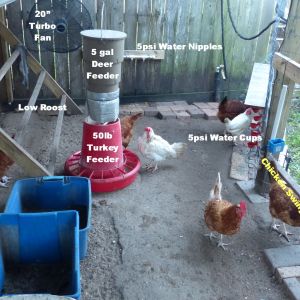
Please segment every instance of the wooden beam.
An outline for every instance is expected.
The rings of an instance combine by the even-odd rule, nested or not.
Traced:
[[[18,127],[18,129],[15,138],[16,142],[19,142],[17,143],[22,144],[26,127],[31,116],[33,110],[26,110],[24,114],[20,124]],[[34,106],[35,104],[43,84],[46,74],[47,73],[43,70],[40,74],[38,78],[37,82],[30,99],[27,105],[30,106]]]
[[[75,114],[81,114],[83,113],[73,100],[67,94],[55,80],[40,64],[28,50],[27,55],[27,62],[32,71],[36,74],[40,74],[40,72],[44,70],[46,73],[44,84],[48,87],[57,98],[61,98],[63,94],[66,94],[66,101],[68,112]],[[18,44],[22,44],[14,34],[7,28],[3,22],[0,22],[0,34],[7,42],[9,44],[13,47],[17,46]]]
[[[13,53],[4,64],[0,70],[0,82],[7,73],[10,69],[12,65],[16,60],[20,54],[19,50],[16,49]]]
[[[55,131],[54,136],[54,138],[50,152],[50,158],[48,168],[49,172],[53,175],[54,175],[55,166],[57,154],[61,133],[62,126],[63,122],[64,112],[62,109],[59,113],[58,117]],[[62,106],[66,104],[66,95],[63,95],[61,101],[60,105]]]
[[[277,138],[283,138],[289,113],[293,91],[295,83],[284,74],[284,72],[278,72],[274,83],[273,88],[269,112],[269,116],[263,142],[262,149],[266,149],[269,140],[271,136],[275,118],[277,112],[282,85],[287,84],[288,88],[286,99],[283,110],[281,114],[281,118],[279,128],[277,132]],[[300,5],[299,1],[292,1],[289,14],[286,30],[285,38],[281,46],[280,52],[285,56],[295,61],[300,61],[300,38],[299,40],[300,32]],[[261,166],[258,171],[255,183],[255,189],[258,194],[265,196],[269,190],[269,186],[264,183],[268,182],[268,175],[266,169]]]
[[[273,156],[269,155],[268,158],[268,160],[274,162],[278,171],[278,172],[281,176],[283,180],[287,182],[287,183],[294,192],[300,197],[300,187],[297,183],[296,180],[294,180],[286,170],[279,165],[277,161]]]
[[[50,176],[50,174],[46,168],[45,168],[36,160],[22,147],[13,139],[0,127],[0,148],[7,156],[24,169],[28,176],[42,176],[46,175]]]
[[[300,64],[286,56],[281,53],[276,52],[273,60],[273,64],[277,71],[283,74],[294,82],[296,83],[300,83]]]
[[[125,50],[124,53],[124,59],[146,60],[163,60],[165,57],[165,51],[163,50],[148,50],[144,51],[140,50]]]
[[[3,83],[1,84],[5,86],[6,91],[7,92],[2,94],[4,97],[4,99],[1,99],[8,103],[12,103],[13,101],[13,91],[12,76],[12,72],[10,71],[6,74],[5,79],[5,84]],[[9,57],[8,45],[7,44],[4,40],[0,38],[1,56],[1,61],[3,58],[2,66],[4,63]],[[5,23],[5,11],[4,7],[1,7],[0,10],[0,21]]]

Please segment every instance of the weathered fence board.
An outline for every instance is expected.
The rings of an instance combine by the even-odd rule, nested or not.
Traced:
[[[100,28],[102,3],[105,2],[103,24],[103,28],[108,29],[125,31],[128,36],[125,42],[125,50],[135,50],[138,43],[149,44],[162,43],[187,45],[191,43],[221,45],[221,6],[219,0],[188,0],[184,1],[176,0],[80,0],[89,11],[95,28]],[[206,100],[211,99],[214,87],[214,75],[216,67],[223,62],[221,50],[206,51],[186,50],[166,50],[164,60],[160,61],[148,60],[144,61],[126,60],[123,65],[121,88],[122,96],[157,95],[169,95],[171,99],[176,94],[192,94],[195,100]],[[254,62],[265,62],[271,29],[254,41],[244,41],[235,34],[229,20],[226,1],[224,1],[224,22],[227,70],[228,78],[222,85],[229,95],[240,94],[246,90],[250,79],[251,72]],[[48,52],[33,52],[43,65],[75,99],[83,99],[85,87],[83,77],[81,49],[68,54],[55,54]],[[233,18],[240,32],[247,36],[254,35],[266,25],[273,18],[275,1],[267,0],[239,0],[230,2]],[[36,0],[18,0],[7,7],[7,15],[9,27],[22,41],[23,35],[22,26],[27,20],[29,12]],[[21,79],[14,66],[14,98],[28,98],[30,93],[21,84]],[[25,30],[25,42],[30,49],[38,50],[36,45],[29,45],[28,31]],[[50,98],[52,93],[44,89],[39,97]],[[30,74],[30,85],[34,86],[36,78]],[[21,15],[21,7],[20,2],[24,7]]]

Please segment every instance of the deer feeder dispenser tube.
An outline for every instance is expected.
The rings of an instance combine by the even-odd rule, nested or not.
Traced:
[[[123,32],[108,30],[85,30],[81,32],[83,39],[83,52],[84,72],[87,89],[87,96],[88,118],[84,121],[83,130],[82,146],[81,150],[71,155],[67,160],[65,164],[65,171],[68,175],[77,176],[82,176],[90,178],[93,192],[109,192],[124,188],[134,181],[140,168],[140,160],[136,154],[128,150],[124,150],[122,146],[122,140],[121,127],[119,118],[119,83],[121,79],[121,68],[124,57],[124,42],[127,35]]]

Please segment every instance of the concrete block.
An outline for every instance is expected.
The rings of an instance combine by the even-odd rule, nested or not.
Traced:
[[[173,104],[175,105],[188,106],[189,104],[185,101],[174,101]]]
[[[170,109],[175,112],[179,112],[180,111],[185,112],[187,110],[188,106],[189,105],[183,106],[185,105],[174,105],[170,106]]]
[[[202,102],[196,102],[194,103],[193,104],[193,105],[201,109],[207,108],[205,109],[211,109],[212,107],[206,103]]]
[[[171,111],[158,111],[158,118],[163,119],[176,119],[176,114],[170,110]]]
[[[157,110],[160,111],[171,111],[171,108],[168,106],[157,106]]]
[[[292,266],[290,267],[285,267],[277,268],[275,274],[276,278],[280,281],[284,280],[283,279],[295,277],[300,277],[300,266]]]
[[[140,113],[144,114],[144,110],[141,108],[135,107],[130,109],[130,114],[133,115],[139,113]]]
[[[284,267],[299,266],[300,266],[300,245],[293,245],[284,247],[277,248],[265,249],[264,252],[268,262],[269,263],[271,267],[273,272],[278,268]]]
[[[144,115],[147,116],[152,117],[156,117],[158,113],[158,111],[156,107],[147,107],[149,108],[144,108]]]
[[[241,180],[248,180],[248,164],[245,157],[242,155],[236,152],[234,152],[232,153],[231,164],[230,177],[234,179]]]
[[[188,114],[189,113],[191,117],[192,118],[203,118],[204,116],[204,112],[200,109],[194,106],[189,106],[191,107],[186,110]]]
[[[284,285],[288,291],[290,295],[293,300],[300,300],[300,286],[299,279],[298,279],[294,277],[292,278],[287,278],[283,280]]]
[[[179,119],[190,119],[191,116],[186,112],[184,111],[176,111],[175,114],[176,114],[176,118]]]
[[[130,115],[130,110],[129,109],[125,109],[121,107],[119,112],[120,116],[123,116]]]
[[[219,103],[217,102],[208,102],[207,105],[210,105],[208,106],[214,109],[218,109],[219,105]]]
[[[212,109],[208,109],[204,108],[202,109],[204,113],[204,118],[208,120],[215,120],[219,119],[217,117],[217,110]]]
[[[263,197],[255,192],[254,188],[255,182],[254,184],[254,180],[245,180],[247,181],[242,181],[236,182],[237,185],[248,199],[251,203],[267,203],[268,201],[268,199]]]
[[[156,105],[157,107],[162,106],[169,106],[173,105],[173,102],[156,102]]]

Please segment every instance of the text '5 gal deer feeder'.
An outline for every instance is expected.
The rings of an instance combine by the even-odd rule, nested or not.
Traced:
[[[119,118],[119,83],[121,79],[121,64],[124,58],[124,42],[127,35],[123,32],[107,30],[86,30],[81,32],[83,39],[83,49],[84,71],[87,83],[87,103],[89,115],[83,125],[83,135],[81,152],[80,150],[69,157],[65,164],[65,172],[70,175],[77,176],[82,176],[90,178],[93,192],[108,192],[120,189],[125,187],[132,183],[135,179],[140,166],[140,162],[138,156],[127,149],[123,150],[122,143],[121,127]]]

